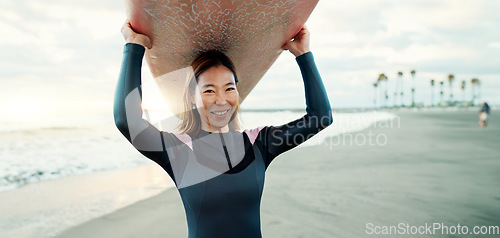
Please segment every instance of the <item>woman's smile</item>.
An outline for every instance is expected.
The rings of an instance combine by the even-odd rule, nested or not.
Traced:
[[[228,109],[220,111],[212,111],[211,114],[215,115],[215,117],[219,118],[223,118],[227,116],[229,111],[230,111],[231,108]]]

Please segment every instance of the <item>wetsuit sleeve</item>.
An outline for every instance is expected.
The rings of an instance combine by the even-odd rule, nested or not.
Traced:
[[[303,79],[305,92],[306,108],[306,115],[296,120],[277,127],[272,126],[267,128],[266,139],[267,145],[266,168],[275,157],[284,152],[293,148],[307,140],[320,131],[333,123],[333,118],[331,108],[327,94],[313,57],[312,52],[308,52],[297,57],[296,60],[300,68]]]
[[[131,43],[127,43],[124,48],[124,54],[120,73],[115,94],[114,103],[114,116],[115,124],[119,130],[126,138],[139,152],[157,163],[165,169],[168,162],[168,156],[165,150],[164,139],[161,132],[158,130],[147,121],[142,118],[142,107],[141,73],[142,61],[145,50],[143,46]]]

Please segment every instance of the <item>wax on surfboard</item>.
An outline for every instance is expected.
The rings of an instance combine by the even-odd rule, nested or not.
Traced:
[[[154,78],[174,114],[181,113],[182,99],[186,78],[170,72],[182,72],[200,52],[215,49],[224,52],[234,62],[239,81],[238,90],[242,101],[250,92],[271,66],[282,52],[281,47],[299,31],[301,26],[307,19],[317,4],[318,0],[178,0],[125,0],[126,13],[134,30],[147,35],[152,39],[153,47],[147,51],[145,57]]]

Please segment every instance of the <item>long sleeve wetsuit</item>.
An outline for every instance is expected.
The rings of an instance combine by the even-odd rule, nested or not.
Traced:
[[[170,176],[176,185],[182,199],[186,214],[188,229],[188,238],[230,237],[253,238],[262,237],[260,226],[260,204],[264,183],[265,171],[276,156],[295,147],[332,123],[332,113],[328,98],[311,52],[296,57],[303,78],[306,98],[306,115],[296,120],[280,126],[266,126],[240,132],[234,131],[219,134],[202,131],[196,135],[178,134],[160,131],[143,119],[141,105],[142,93],[140,89],[142,59],[146,49],[141,45],[126,43],[124,51],[124,57],[115,95],[114,108],[115,123],[118,129],[138,151],[161,166]],[[226,170],[220,170],[210,165],[219,163],[226,160],[230,164]],[[225,159],[217,161],[211,159],[224,148]],[[237,145],[238,138],[242,141],[241,146]],[[243,158],[234,160],[238,156]]]

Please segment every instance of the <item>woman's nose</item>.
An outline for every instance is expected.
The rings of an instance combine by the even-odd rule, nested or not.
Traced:
[[[223,105],[227,103],[227,101],[224,94],[222,93],[216,93],[216,99],[215,104],[219,105]]]

